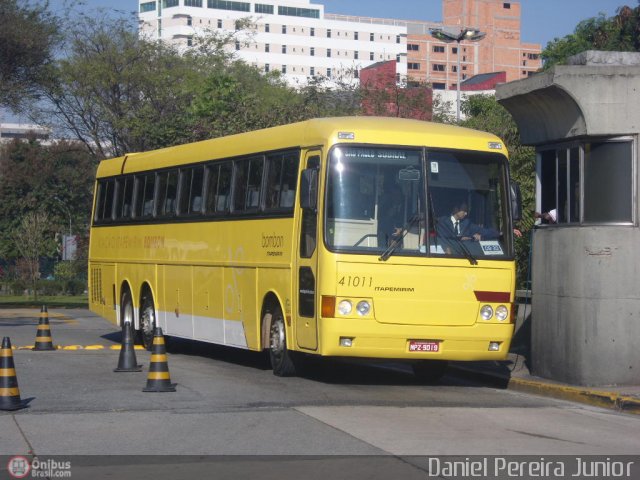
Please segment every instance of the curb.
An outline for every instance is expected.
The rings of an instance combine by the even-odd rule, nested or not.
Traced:
[[[533,380],[516,377],[507,377],[503,375],[466,367],[454,366],[450,365],[449,370],[463,377],[482,381],[497,387],[569,401],[585,404],[592,406],[614,410],[621,412],[640,415],[640,398],[610,391],[552,383],[541,380]]]

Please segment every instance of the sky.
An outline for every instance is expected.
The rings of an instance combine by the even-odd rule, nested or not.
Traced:
[[[617,8],[625,4],[633,7],[637,6],[639,0],[519,0],[522,6],[521,27],[521,38],[523,43],[538,43],[544,48],[548,42],[572,33],[575,27],[580,21],[604,13],[608,18],[616,13]],[[432,21],[442,21],[441,0],[311,0],[311,2],[324,5],[326,13]],[[81,0],[89,9],[99,7],[126,12],[137,11],[138,0]],[[51,0],[51,5],[55,7],[61,5],[64,0]]]

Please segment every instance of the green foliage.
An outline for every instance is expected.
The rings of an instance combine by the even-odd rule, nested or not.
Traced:
[[[95,165],[87,151],[77,144],[62,141],[45,146],[32,139],[28,141],[16,140],[4,145],[0,149],[0,239],[0,254],[6,258],[17,258],[19,254],[19,247],[13,234],[20,225],[21,219],[33,212],[38,211],[45,213],[48,219],[48,230],[52,233],[51,238],[53,242],[53,233],[66,233],[71,229],[75,234],[86,232],[91,208],[93,179],[95,172]]]
[[[544,68],[549,69],[552,65],[565,63],[568,57],[588,50],[617,51],[640,51],[640,6],[633,8],[621,6],[614,17],[607,18],[604,14],[581,21],[576,27],[573,33],[560,39],[557,38],[548,44],[541,54],[544,61]]]
[[[20,109],[26,99],[35,97],[38,86],[46,82],[50,77],[49,67],[52,61],[52,52],[57,44],[59,27],[57,18],[47,10],[47,5],[34,4],[12,0],[0,0],[0,106],[6,106],[16,111]]]
[[[518,279],[518,285],[523,286],[528,277],[530,237],[529,233],[533,227],[534,221],[533,215],[535,206],[535,148],[520,145],[520,137],[517,126],[509,112],[496,101],[495,97],[486,95],[474,95],[467,98],[460,107],[468,119],[463,122],[463,126],[493,133],[503,140],[510,156],[510,164],[511,178],[520,185],[522,195],[523,211],[523,218],[517,226],[523,233],[522,237],[516,239],[516,255]]]

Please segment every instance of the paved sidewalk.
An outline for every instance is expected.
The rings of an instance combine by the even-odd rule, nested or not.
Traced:
[[[640,414],[640,385],[634,386],[575,386],[534,376],[530,373],[525,356],[515,353],[510,353],[508,359],[504,361],[497,361],[458,363],[453,364],[450,369],[456,373],[479,380],[491,383],[504,388],[535,394],[612,409],[628,413]]]

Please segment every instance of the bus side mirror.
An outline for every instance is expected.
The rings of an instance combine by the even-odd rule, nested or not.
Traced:
[[[512,218],[514,222],[516,222],[522,219],[522,200],[520,188],[518,183],[512,180],[510,183],[510,190],[511,204]]]
[[[314,168],[309,168],[302,171],[300,190],[300,204],[301,208],[315,210],[317,207],[318,175],[318,170]]]

